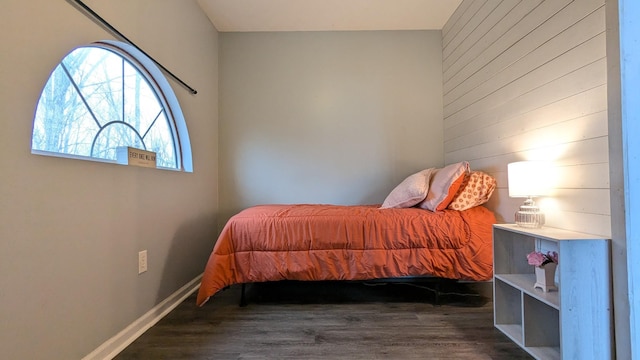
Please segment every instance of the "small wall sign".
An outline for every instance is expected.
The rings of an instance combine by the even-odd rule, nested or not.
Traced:
[[[145,167],[156,168],[156,153],[131,147],[117,147],[117,161],[119,164]]]

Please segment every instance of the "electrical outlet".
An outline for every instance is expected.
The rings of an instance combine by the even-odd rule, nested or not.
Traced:
[[[138,253],[138,274],[141,274],[147,271],[147,250],[143,250]]]

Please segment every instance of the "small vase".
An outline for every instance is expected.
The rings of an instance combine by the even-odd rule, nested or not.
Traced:
[[[555,285],[555,273],[557,264],[552,262],[539,267],[537,266],[535,267],[536,281],[534,288],[540,288],[543,292],[556,291],[559,289]]]

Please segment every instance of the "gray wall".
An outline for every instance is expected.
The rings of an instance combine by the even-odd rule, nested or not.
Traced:
[[[80,359],[201,273],[217,233],[217,33],[194,1],[138,0],[87,1],[89,5],[152,55],[198,90],[199,94],[194,97],[170,80],[183,109],[191,139],[194,173],[183,173],[34,155],[30,151],[33,115],[40,93],[51,71],[66,54],[77,46],[112,37],[65,1],[35,0],[3,0],[0,15],[0,79],[0,233],[0,357],[7,359]],[[148,249],[148,273],[137,275],[137,252]]]
[[[243,208],[259,203],[311,203],[364,204],[381,203],[394,186],[411,173],[429,167],[443,165],[441,35],[440,31],[372,31],[365,32],[225,33],[220,34],[220,190],[221,212],[228,216]]]
[[[510,222],[522,199],[509,199],[506,168],[509,162],[534,159],[544,159],[553,161],[555,182],[552,195],[539,201],[547,216],[547,225],[566,229],[610,236],[611,226],[608,165],[607,89],[605,17],[604,0],[556,0],[496,1],[464,0],[443,29],[444,113],[444,149],[446,163],[469,159],[472,168],[483,169],[496,176],[499,185],[489,204],[502,220]]]

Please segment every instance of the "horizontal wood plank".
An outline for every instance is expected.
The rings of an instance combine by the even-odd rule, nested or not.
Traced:
[[[464,82],[470,77],[477,72],[486,72],[485,67],[491,64],[494,60],[521,40],[527,35],[556,14],[564,8],[571,4],[571,0],[559,0],[555,1],[544,1],[529,11],[515,24],[508,29],[504,29],[497,40],[493,42],[478,55],[469,59],[469,63],[461,62],[462,67],[452,66],[444,72],[444,93],[446,94],[454,88]]]
[[[449,57],[454,50],[458,49],[461,45],[467,41],[471,41],[469,38],[474,34],[480,31],[478,28],[481,24],[486,23],[487,17],[494,12],[495,8],[500,4],[500,1],[486,1],[470,19],[465,25],[447,45],[443,49],[443,58]]]
[[[521,135],[527,132],[552,125],[557,122],[564,122],[588,116],[607,116],[606,85],[602,85],[565,98],[558,99],[551,103],[521,114],[511,117],[501,116],[494,122],[473,131],[466,130],[461,127],[455,128],[459,132],[450,131],[445,141],[445,151],[448,151],[470,145],[486,142],[513,136]]]
[[[443,65],[444,81],[449,81],[461,71],[466,68],[469,73],[460,75],[460,80],[456,85],[470,77],[470,74],[477,72],[479,68],[471,69],[471,63],[479,56],[488,51],[491,46],[502,38],[505,34],[513,29],[525,16],[542,3],[542,0],[527,0],[519,3],[501,19],[497,20],[495,24],[490,24],[491,29],[474,44],[469,44],[468,49],[461,49],[463,55],[457,58],[449,57],[447,63]],[[449,92],[455,85],[449,84],[445,84],[445,93]]]
[[[502,0],[497,6],[460,45],[453,49],[452,46],[447,46],[443,48],[443,71],[446,71],[451,65],[464,56],[464,54],[474,47],[477,43],[487,36],[489,32],[495,28],[503,18],[519,4],[520,4],[522,0]]]
[[[449,43],[457,36],[461,33],[468,23],[482,7],[488,0],[477,0],[472,2],[472,3],[465,7],[457,22],[456,26],[453,26],[450,30],[443,34],[442,42],[444,47],[448,46]]]
[[[447,34],[452,32],[454,27],[459,26],[465,25],[460,21],[461,16],[465,13],[466,9],[473,3],[470,1],[462,1],[451,16],[444,25],[442,29],[443,36]]]
[[[485,71],[476,73],[465,81],[464,85],[458,86],[444,96],[445,109],[449,109],[457,103],[468,103],[473,100],[474,93],[484,93],[494,91],[518,79],[560,57],[578,51],[586,51],[578,48],[588,41],[601,34],[604,36],[605,18],[604,6],[580,19],[577,23],[567,25],[563,22],[554,25],[559,29],[565,28],[557,34],[553,31],[541,31],[532,33],[507,51],[485,68]],[[602,49],[596,49],[592,52],[597,55],[602,53]],[[527,39],[534,36],[536,39]]]
[[[457,131],[458,127],[463,127],[470,131],[478,129],[506,118],[517,116],[550,104],[559,99],[563,99],[600,86],[606,83],[606,59],[603,57],[598,60],[575,70],[516,97],[507,102],[497,97],[488,98],[480,104],[487,107],[474,106],[472,109],[457,113],[445,119],[445,138],[449,138],[446,134],[450,131]]]

